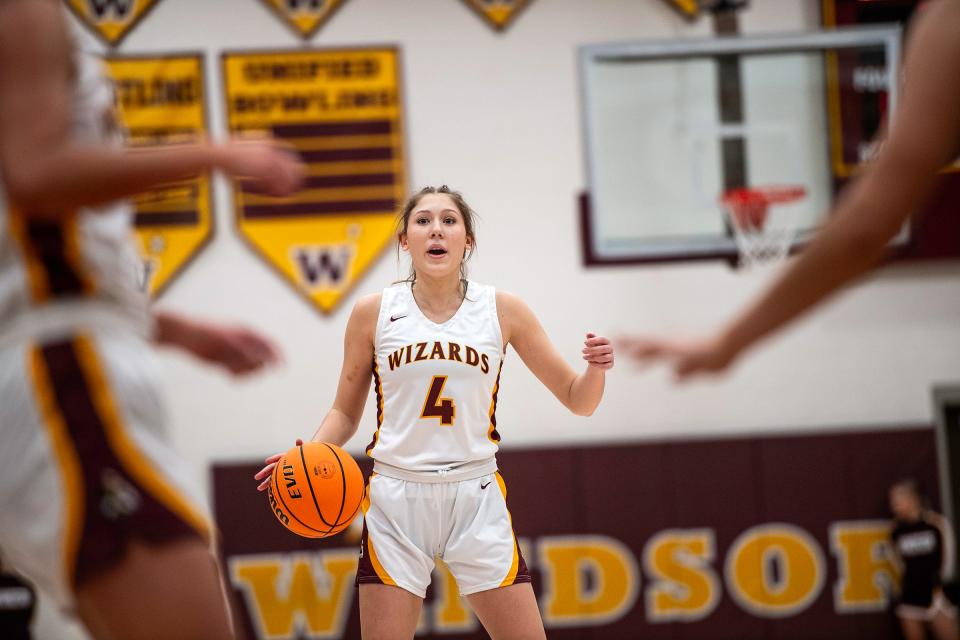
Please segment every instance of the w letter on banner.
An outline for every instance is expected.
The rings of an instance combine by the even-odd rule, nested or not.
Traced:
[[[110,46],[116,47],[152,8],[157,4],[160,0],[66,0],[66,4],[82,23]]]
[[[310,39],[326,21],[346,0],[262,0],[286,23],[298,33],[303,39]]]
[[[324,313],[330,313],[394,238],[395,215],[406,192],[398,52],[390,47],[286,52],[226,53],[223,58],[229,129],[234,132],[267,131],[299,153],[309,170],[301,192],[286,198],[271,198],[257,192],[251,185],[235,184],[235,209],[238,228],[248,244],[296,290]]]
[[[532,0],[465,0],[467,4],[487,20],[490,25],[497,30],[503,30],[509,25],[522,9],[526,7]]]

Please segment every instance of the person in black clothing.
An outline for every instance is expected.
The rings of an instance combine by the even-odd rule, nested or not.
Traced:
[[[31,640],[31,625],[36,605],[36,597],[33,587],[18,576],[7,572],[0,562],[0,638],[7,640]]]
[[[946,598],[943,592],[943,584],[953,571],[954,545],[953,534],[948,521],[940,515],[925,508],[916,481],[902,480],[890,488],[890,507],[894,517],[891,541],[894,558],[902,573],[900,598],[895,610],[906,640],[924,640],[927,623],[937,640],[959,640],[956,609]]]

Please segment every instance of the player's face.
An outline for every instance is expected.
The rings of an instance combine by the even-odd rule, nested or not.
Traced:
[[[401,246],[410,253],[414,268],[418,274],[441,277],[459,273],[460,265],[472,243],[466,232],[463,216],[452,199],[447,194],[427,194],[420,199],[408,218],[406,232],[401,238]]]
[[[919,509],[919,505],[916,498],[912,492],[899,488],[895,488],[890,491],[889,498],[891,511],[896,518],[904,520],[909,520],[915,518]]]

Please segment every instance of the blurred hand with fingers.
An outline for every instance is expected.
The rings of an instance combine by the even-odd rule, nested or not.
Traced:
[[[677,381],[684,381],[698,375],[723,373],[733,362],[737,355],[736,351],[728,347],[726,341],[718,337],[677,339],[671,339],[637,336],[625,336],[617,339],[618,348],[625,354],[636,362],[644,366],[660,362],[664,362],[671,367]]]
[[[235,138],[222,147],[225,157],[221,165],[224,171],[233,177],[250,182],[256,191],[263,194],[278,197],[291,195],[299,189],[306,175],[306,168],[294,148],[282,144],[267,134],[259,135],[246,135]]]
[[[177,347],[206,362],[223,367],[236,376],[247,375],[283,361],[280,350],[270,339],[256,331],[242,326],[222,325],[206,322],[167,312],[157,312],[155,316],[155,340],[159,344]]]

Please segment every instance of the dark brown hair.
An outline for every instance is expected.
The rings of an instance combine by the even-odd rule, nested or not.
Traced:
[[[422,198],[429,194],[444,194],[451,198],[462,216],[467,236],[471,242],[471,247],[465,254],[460,265],[460,274],[461,280],[465,285],[466,279],[466,262],[473,254],[476,247],[475,224],[476,214],[466,202],[461,193],[451,189],[445,184],[438,187],[428,186],[421,189],[409,198],[398,215],[396,230],[398,241],[406,232],[410,216]],[[410,275],[403,281],[413,283],[416,279],[416,272],[411,264]],[[399,241],[398,243],[398,259],[399,257]]]

